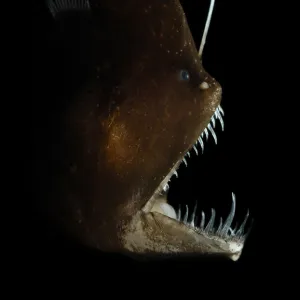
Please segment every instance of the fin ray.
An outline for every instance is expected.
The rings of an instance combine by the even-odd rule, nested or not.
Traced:
[[[47,0],[47,5],[49,10],[54,18],[56,17],[58,13],[68,11],[75,10],[82,11],[86,10],[90,10],[90,5],[89,0]]]

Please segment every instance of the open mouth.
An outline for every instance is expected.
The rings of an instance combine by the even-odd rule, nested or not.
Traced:
[[[240,256],[242,249],[251,229],[253,221],[248,222],[249,216],[249,210],[242,216],[238,219],[236,213],[236,197],[234,193],[231,194],[232,198],[231,208],[221,217],[222,213],[217,213],[214,208],[210,208],[208,213],[201,209],[197,200],[192,203],[185,204],[185,196],[180,199],[181,203],[175,203],[168,196],[174,184],[178,184],[180,170],[178,168],[182,165],[188,168],[193,162],[196,159],[204,152],[205,144],[211,136],[217,145],[217,136],[214,129],[218,126],[224,131],[224,122],[223,120],[224,112],[220,105],[216,110],[207,126],[196,141],[194,145],[186,152],[181,160],[176,163],[174,167],[164,179],[161,183],[152,197],[146,204],[142,210],[146,213],[158,213],[177,222],[174,226],[185,226],[187,234],[192,231],[206,240],[208,244],[213,244],[222,249],[227,249],[223,252],[229,252],[232,260],[237,260]]]

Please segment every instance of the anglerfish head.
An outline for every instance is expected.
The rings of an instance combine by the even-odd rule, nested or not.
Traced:
[[[54,0],[50,6],[57,23],[63,23],[62,40],[67,37],[62,49],[68,53],[77,53],[66,57],[64,70],[69,73],[62,78],[70,78],[62,97],[68,98],[66,109],[61,118],[59,153],[60,171],[51,188],[50,205],[56,220],[70,234],[86,244],[104,251],[121,253],[136,257],[161,257],[195,255],[222,255],[237,261],[242,251],[245,241],[244,228],[249,214],[238,228],[232,228],[236,204],[235,195],[232,193],[232,207],[226,219],[216,221],[216,214],[213,209],[209,219],[203,213],[197,216],[196,207],[175,208],[167,202],[168,182],[177,175],[177,170],[182,163],[188,165],[191,151],[198,155],[203,151],[206,137],[210,135],[217,142],[215,127],[224,128],[224,112],[220,105],[222,92],[220,84],[202,67],[202,52],[212,10],[210,11],[200,53],[196,48],[183,10],[178,0],[167,0],[89,1],[82,1],[85,5],[60,8]]]

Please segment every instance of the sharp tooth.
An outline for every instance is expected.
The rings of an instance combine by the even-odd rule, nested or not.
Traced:
[[[221,236],[226,236],[229,229],[232,223],[235,214],[235,210],[236,202],[235,195],[236,194],[232,193],[232,204],[230,212],[224,224],[224,226],[222,230],[221,231]]]
[[[202,138],[204,136],[204,132],[202,132],[201,135]]]
[[[167,183],[163,188],[163,189],[166,193],[169,189],[169,185]]]
[[[188,213],[188,207],[186,204],[186,210],[183,221],[185,225],[186,223],[187,225]]]
[[[238,229],[238,223],[236,223],[236,225],[234,229],[235,234]]]
[[[224,111],[220,105],[219,104],[218,108],[221,114],[224,116]]]
[[[216,124],[215,121],[215,116],[213,115],[211,119],[212,125],[213,123],[213,127],[214,129]]]
[[[200,225],[200,229],[204,230],[202,229],[204,229],[205,219],[205,215],[203,211],[201,212],[202,216]]]
[[[238,225],[237,223],[235,227],[232,231],[233,235],[235,235],[238,227]]]
[[[230,236],[234,236],[234,230],[231,228],[229,228],[230,234]]]
[[[190,154],[188,150],[187,154],[190,158]]]
[[[196,153],[197,156],[198,154],[198,152],[195,146],[193,146],[193,148]]]
[[[219,111],[219,110],[216,111],[217,117],[219,120],[221,124],[222,130],[223,132],[224,130],[224,122],[222,117]]]
[[[236,236],[240,237],[241,236],[242,236],[244,232],[244,228],[249,216],[249,210],[248,210],[245,218],[243,222],[240,227],[236,233]]]
[[[185,158],[183,158],[183,161],[187,167],[187,162]]]
[[[202,151],[203,154],[204,149],[204,145],[203,141],[201,137],[200,138],[199,136],[198,141],[201,147]]]
[[[197,201],[196,201],[193,212],[191,218],[191,226],[193,226],[194,228],[195,224],[195,218],[197,206]]]
[[[217,137],[210,123],[208,124],[208,128],[212,134],[213,137],[216,144],[217,144]]]
[[[212,231],[213,229],[215,217],[215,211],[212,207],[211,212],[211,217],[205,229],[206,232],[208,233]]]
[[[221,231],[222,227],[222,216],[220,219],[220,223],[218,228],[216,232],[216,235],[219,235]]]
[[[250,233],[252,229],[254,221],[254,219],[252,219],[248,230],[246,234],[243,236],[239,238],[245,240],[246,240]]]
[[[178,179],[178,174],[176,170],[175,170],[173,174],[175,174]]]
[[[181,206],[179,203],[179,206],[177,216],[177,220],[180,221],[181,221]]]
[[[195,216],[194,222],[194,226],[195,228],[197,223],[198,225],[198,216]]]
[[[206,136],[206,140],[208,140],[209,134],[208,130],[207,129],[206,127],[204,130],[204,132]]]

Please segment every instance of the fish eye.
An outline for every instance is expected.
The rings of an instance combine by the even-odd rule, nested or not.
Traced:
[[[188,81],[190,79],[190,75],[188,71],[186,70],[181,70],[179,74],[179,79],[184,81]]]

